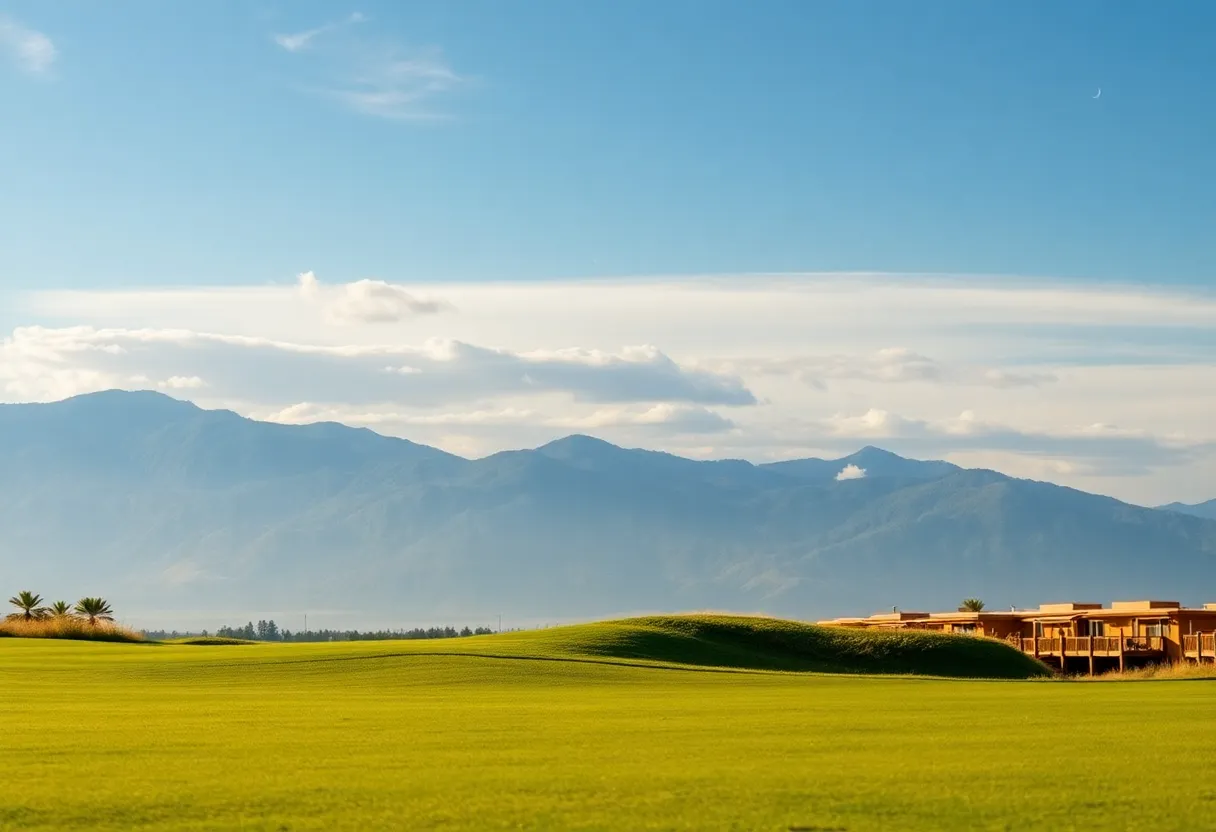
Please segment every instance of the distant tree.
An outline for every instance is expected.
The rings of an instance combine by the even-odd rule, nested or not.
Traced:
[[[977,598],[966,598],[959,607],[959,612],[981,612],[985,607],[985,603],[981,600]]]
[[[82,599],[75,605],[75,612],[86,620],[91,626],[95,626],[100,622],[113,622],[113,611],[108,602],[99,597],[87,597]]]
[[[256,635],[258,640],[265,641],[276,641],[280,639],[280,632],[276,623],[272,620],[268,621],[264,620],[260,620],[256,626]]]
[[[73,613],[73,606],[68,602],[60,600],[55,602],[49,607],[48,611],[51,616],[57,618],[63,618],[70,617]]]
[[[19,612],[8,615],[9,620],[17,620],[30,621],[44,619],[49,613],[43,605],[43,600],[40,595],[27,591],[22,591],[17,595],[9,599],[9,603],[18,608]]]

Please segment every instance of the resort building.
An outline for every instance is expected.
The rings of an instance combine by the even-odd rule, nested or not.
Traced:
[[[893,611],[862,618],[840,618],[817,622],[822,625],[873,628],[921,629],[983,636],[1002,640],[1063,670],[1096,672],[1166,662],[1216,662],[1216,603],[1199,608],[1184,608],[1176,601],[1115,601],[1109,608],[1096,603],[1046,603],[1035,610],[985,611],[965,611],[934,613]]]

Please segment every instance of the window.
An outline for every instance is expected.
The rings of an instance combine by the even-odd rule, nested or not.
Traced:
[[[1166,629],[1168,625],[1162,621],[1153,621],[1146,623],[1143,627],[1143,635],[1146,637],[1162,637],[1166,635]]]
[[[976,624],[966,623],[968,624],[958,624],[954,625],[954,632],[958,633],[973,634],[976,632]]]

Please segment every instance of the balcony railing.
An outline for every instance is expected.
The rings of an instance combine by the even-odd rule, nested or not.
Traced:
[[[1183,650],[1186,655],[1197,657],[1201,654],[1205,657],[1216,657],[1216,633],[1211,634],[1199,634],[1187,635],[1183,637]]]
[[[1073,656],[1088,656],[1092,651],[1093,655],[1106,656],[1149,654],[1164,652],[1164,638],[1159,636],[1065,636],[1065,637],[1020,638],[1020,647],[1025,652],[1039,655],[1054,656],[1064,655]]]

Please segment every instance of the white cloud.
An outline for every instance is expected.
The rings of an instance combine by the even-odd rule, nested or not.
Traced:
[[[401,286],[378,280],[364,279],[334,287],[323,286],[312,270],[299,275],[297,281],[301,296],[308,300],[323,305],[328,321],[342,324],[365,323],[396,323],[417,315],[436,313],[450,307],[442,301],[417,297]]]
[[[297,283],[301,295],[310,300],[314,300],[318,298],[320,294],[320,281],[312,270],[298,274],[297,279]]]
[[[835,481],[843,481],[861,479],[865,478],[866,474],[866,469],[860,467],[854,464],[848,464],[835,476]]]
[[[735,428],[735,422],[705,407],[662,403],[640,411],[624,409],[599,410],[586,417],[551,420],[547,423],[554,426],[585,430],[597,430],[616,427],[632,427],[660,429],[666,433],[695,435],[724,432]]]
[[[158,383],[158,387],[165,389],[179,390],[200,389],[207,386],[203,379],[197,376],[173,376]]]
[[[843,437],[864,439],[875,438],[889,438],[905,435],[909,428],[919,424],[905,419],[900,416],[881,409],[871,408],[863,413],[855,415],[838,414],[823,420],[822,425],[830,435]]]
[[[21,70],[34,75],[46,75],[58,57],[58,51],[51,39],[43,33],[26,27],[11,18],[0,16],[0,52],[6,53]]]

